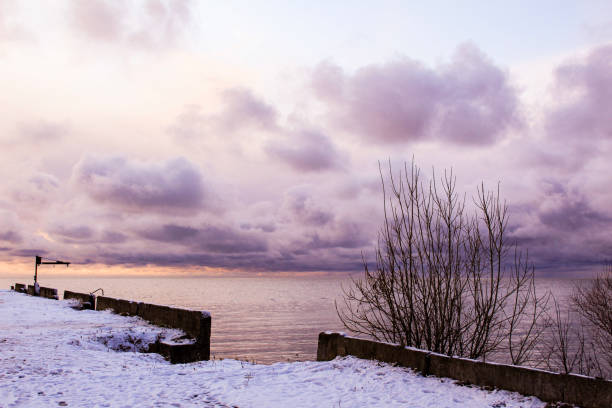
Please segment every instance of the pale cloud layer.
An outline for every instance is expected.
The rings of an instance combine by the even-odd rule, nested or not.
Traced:
[[[70,260],[85,267],[94,264],[133,267],[217,268],[238,271],[360,271],[363,254],[371,261],[383,212],[378,163],[391,159],[396,169],[414,157],[424,170],[454,167],[461,193],[473,194],[481,180],[493,189],[499,183],[510,208],[509,236],[529,253],[541,273],[578,272],[612,258],[612,191],[609,187],[612,151],[612,43],[598,43],[576,51],[548,67],[544,79],[553,85],[538,94],[526,90],[510,65],[480,48],[478,37],[465,44],[460,39],[434,63],[405,48],[383,59],[375,58],[351,67],[324,53],[313,64],[276,66],[251,55],[252,66],[237,65],[233,57],[225,59],[219,49],[239,37],[252,46],[238,21],[241,14],[214,38],[205,26],[214,7],[200,2],[148,0],[128,2],[94,1],[66,1],[53,10],[31,10],[26,2],[0,0],[0,97],[5,112],[0,118],[0,174],[0,262],[27,261],[35,254]],[[233,50],[247,59],[251,48]]]

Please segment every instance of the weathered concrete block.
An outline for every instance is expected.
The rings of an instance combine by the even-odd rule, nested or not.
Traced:
[[[63,296],[64,300],[73,299],[78,301],[82,309],[95,309],[95,302],[96,296],[84,293],[74,292],[65,290]]]
[[[318,339],[317,356],[317,361],[328,361],[332,360],[338,356],[338,343],[339,339],[344,337],[339,333],[321,332]]]
[[[39,296],[47,298],[57,300],[59,299],[58,293],[57,289],[45,287],[40,287]]]
[[[104,296],[98,296],[96,300],[95,310],[101,311],[109,309],[117,310],[115,308],[116,299]]]

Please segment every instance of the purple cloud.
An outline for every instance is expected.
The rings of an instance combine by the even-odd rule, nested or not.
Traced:
[[[348,248],[350,249],[361,248],[371,243],[367,233],[355,222],[345,222],[347,221],[338,223],[335,228],[331,228],[324,233],[320,233],[317,231],[310,235],[308,242],[304,244],[304,248],[309,249],[342,248]]]
[[[254,224],[248,223],[242,223],[240,226],[241,229],[246,230],[260,230],[264,232],[270,233],[276,231],[276,227],[273,223],[269,222],[270,223],[259,223],[252,225]]]
[[[206,208],[204,183],[198,169],[191,163],[182,157],[163,162],[145,163],[131,160],[121,157],[95,157],[87,156],[74,167],[73,178],[78,187],[84,191],[93,199],[101,203],[106,203],[130,211],[140,211],[166,212],[177,214],[194,213]]]
[[[51,231],[53,235],[61,237],[65,242],[73,242],[77,241],[87,240],[93,237],[94,233],[92,229],[85,225],[81,225],[77,226],[58,226],[52,229]]]
[[[197,236],[199,231],[195,228],[171,224],[163,226],[160,228],[146,230],[141,232],[140,235],[145,238],[151,240],[163,242],[180,242],[188,239],[192,239]]]
[[[147,239],[160,242],[180,244],[201,252],[212,253],[238,253],[265,252],[268,248],[265,240],[257,234],[241,232],[225,226],[207,226],[200,228],[196,228],[171,224],[155,227],[140,232],[139,235]]]
[[[256,252],[263,252],[267,251],[268,247],[266,240],[259,235],[248,233],[242,233],[226,227],[224,228],[208,226],[200,230],[197,243],[197,248],[215,253],[223,253],[236,254]]]
[[[222,94],[222,98],[225,103],[225,109],[220,115],[215,118],[221,128],[230,131],[234,131],[240,128],[251,127],[262,129],[273,130],[276,128],[277,113],[275,108],[255,96],[250,90],[243,88],[226,89]]]
[[[224,137],[243,130],[255,130],[273,131],[278,130],[277,119],[278,114],[275,108],[256,96],[249,89],[243,88],[227,89],[220,94],[223,107],[219,113],[209,114],[202,112],[200,107],[195,105],[189,105],[185,109],[168,128],[168,132],[182,139],[196,139],[206,136],[219,136]]]
[[[20,244],[23,240],[22,236],[17,231],[11,230],[6,230],[4,231],[0,231],[0,241],[3,241],[8,242],[12,244]]]
[[[29,257],[33,257],[37,255],[44,255],[48,253],[48,251],[44,249],[19,249],[11,251],[11,254],[15,256],[29,258]]]
[[[557,230],[568,232],[575,232],[581,230],[604,226],[609,227],[612,223],[612,218],[603,213],[597,211],[592,208],[587,201],[583,197],[576,201],[565,200],[554,207],[541,210],[538,215],[541,222],[545,225]]]
[[[309,131],[305,130],[290,135],[283,140],[274,140],[268,143],[265,147],[266,152],[272,157],[280,160],[288,165],[298,171],[319,171],[337,168],[342,166],[340,155],[333,143],[325,134],[317,131]]]
[[[563,139],[581,142],[586,141],[595,142],[602,139],[609,140],[612,136],[612,106],[609,102],[612,98],[612,44],[595,49],[584,59],[574,60],[557,68],[556,75],[557,100],[561,102],[549,115],[547,119],[547,129],[549,137],[553,140]]]
[[[143,2],[122,2],[118,3],[104,0],[70,2],[69,17],[73,27],[79,34],[84,35],[90,39],[111,44],[123,44],[142,49],[160,49],[172,46],[178,41],[185,29],[191,23],[191,1],[185,0],[147,0]]]
[[[322,208],[316,203],[309,190],[309,186],[302,186],[293,188],[286,192],[283,205],[284,208],[291,218],[291,220],[295,220],[304,225],[315,226],[322,227],[334,220],[334,214]]]
[[[285,271],[325,271],[329,272],[344,271],[354,272],[363,268],[359,254],[328,254],[324,256],[314,257],[310,255],[296,255],[285,252],[279,255],[246,252],[213,254],[209,253],[193,253],[179,254],[160,251],[152,252],[142,251],[129,253],[103,252],[96,256],[109,265],[117,264],[124,265],[147,265],[152,264],[162,266],[198,266],[205,265],[211,267],[217,267],[235,269],[242,271],[262,271],[266,272]]]
[[[320,65],[313,74],[312,84],[315,94],[327,104],[336,123],[346,130],[357,133],[367,140],[378,142],[397,143],[430,139],[437,139],[460,144],[473,145],[492,144],[501,138],[505,131],[521,124],[516,94],[510,84],[506,73],[494,65],[476,47],[465,45],[458,48],[450,64],[431,69],[416,61],[404,59],[382,65],[372,65],[361,68],[353,75],[349,76],[327,63]]]
[[[101,238],[100,236],[99,242],[103,243],[114,244],[124,243],[127,239],[128,237],[124,234],[120,232],[107,230],[103,232]]]

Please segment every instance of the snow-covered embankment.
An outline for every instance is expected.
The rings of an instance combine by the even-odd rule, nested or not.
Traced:
[[[256,365],[234,360],[214,360],[173,366],[158,355],[132,352],[161,335],[172,337],[178,333],[149,325],[137,318],[122,317],[108,312],[78,311],[71,309],[68,302],[31,297],[11,291],[0,291],[0,407],[80,406],[137,407],[165,406],[188,407],[400,407],[542,407],[546,405],[537,399],[503,391],[489,391],[457,385],[449,379],[425,378],[407,369],[349,357],[328,362],[279,363],[271,365]]]

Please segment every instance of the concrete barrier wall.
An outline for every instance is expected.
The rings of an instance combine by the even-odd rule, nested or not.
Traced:
[[[47,298],[52,299],[58,300],[59,298],[57,289],[44,287],[40,287],[39,296]]]
[[[491,363],[461,358],[455,358],[418,349],[350,337],[343,334],[326,332],[319,335],[317,354],[317,361],[327,361],[339,356],[351,355],[365,359],[374,359],[389,363],[394,363],[420,371],[424,375],[432,375],[451,378],[467,383],[498,388],[534,396],[549,402],[563,401],[568,403],[580,405],[584,408],[612,408],[612,381],[571,374],[567,375],[523,367]]]
[[[17,283],[14,286],[15,289],[14,290],[18,292],[25,293],[27,293],[27,287],[25,284]]]
[[[209,312],[194,311],[158,305],[100,296],[96,298],[96,310],[103,310],[112,309],[115,313],[132,316],[137,316],[153,324],[182,330],[196,341],[194,345],[170,345],[161,343],[151,347],[150,350],[167,356],[171,362],[186,362],[202,360],[208,360],[210,356],[210,346],[211,318]]]
[[[59,300],[57,289],[39,286],[39,293],[37,294],[35,290],[35,285],[27,285],[26,293],[32,296],[39,296],[52,299]],[[17,288],[26,285],[16,284],[15,286],[17,290]]]
[[[95,295],[93,295],[82,293],[65,290],[63,297],[64,300],[71,299],[77,300],[81,305],[83,309],[95,309]]]

